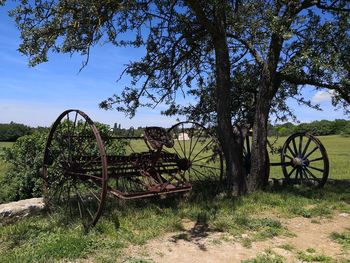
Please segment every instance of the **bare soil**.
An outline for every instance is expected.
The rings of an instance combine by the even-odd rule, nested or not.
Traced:
[[[331,232],[341,232],[346,230],[350,230],[350,215],[346,214],[338,214],[330,219],[322,219],[318,220],[300,217],[291,219],[279,219],[292,235],[274,237],[268,240],[253,242],[249,248],[243,246],[241,242],[242,238],[236,238],[225,233],[214,232],[208,227],[201,225],[197,225],[193,222],[186,220],[183,221],[184,230],[176,233],[169,233],[161,237],[150,241],[145,246],[132,246],[127,248],[125,252],[128,258],[141,259],[162,263],[171,262],[193,263],[218,262],[240,262],[246,259],[254,258],[258,255],[269,249],[275,253],[284,257],[287,262],[303,262],[297,258],[298,252],[313,249],[315,255],[325,255],[337,260],[350,259],[350,251],[342,249],[342,246],[330,238]],[[249,238],[249,233],[243,234],[243,238]]]

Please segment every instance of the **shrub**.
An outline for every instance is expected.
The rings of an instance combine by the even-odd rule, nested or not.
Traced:
[[[41,166],[42,168],[43,154],[47,137],[47,132],[37,132],[32,134],[21,137],[13,144],[12,148],[5,149],[4,159],[11,164],[11,167],[4,176],[0,178],[1,189],[0,198],[0,202],[11,201],[27,198],[36,197],[41,195],[42,187]]]

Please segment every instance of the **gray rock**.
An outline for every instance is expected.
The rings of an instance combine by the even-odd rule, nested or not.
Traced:
[[[27,199],[0,205],[0,225],[13,222],[17,220],[25,217],[39,212],[45,208],[45,204],[44,203],[43,198],[30,198],[32,199]]]
[[[350,215],[347,213],[340,213],[339,216],[344,217],[348,217]]]

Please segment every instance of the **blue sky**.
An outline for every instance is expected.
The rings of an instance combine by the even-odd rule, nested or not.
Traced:
[[[169,126],[175,123],[175,119],[160,115],[161,108],[151,109],[140,109],[134,118],[130,119],[123,114],[115,111],[106,111],[98,108],[98,103],[121,90],[128,81],[127,77],[117,83],[118,78],[126,63],[140,57],[143,53],[143,49],[117,48],[106,45],[93,48],[88,66],[79,73],[83,58],[78,55],[71,57],[66,54],[54,54],[49,57],[49,62],[32,68],[28,66],[28,59],[20,54],[17,50],[20,42],[19,33],[14,23],[7,13],[13,3],[9,3],[4,7],[0,8],[0,123],[8,123],[12,121],[33,126],[49,126],[62,111],[69,108],[77,108],[83,110],[94,120],[110,124],[121,123],[123,127],[152,125]],[[320,112],[302,107],[291,101],[290,102],[298,118],[304,122],[320,119],[326,119],[345,118],[341,111],[334,111],[330,102],[330,95],[325,92],[317,92],[311,88],[307,88],[305,95],[314,101],[320,103],[324,110]]]

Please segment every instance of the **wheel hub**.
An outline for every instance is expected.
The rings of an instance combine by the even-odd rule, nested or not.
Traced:
[[[180,158],[177,162],[177,165],[179,169],[185,171],[189,169],[192,165],[192,162],[189,160],[185,158],[181,159]]]
[[[295,167],[299,167],[308,166],[309,164],[309,160],[302,157],[296,157],[292,159],[291,162],[292,166]]]

